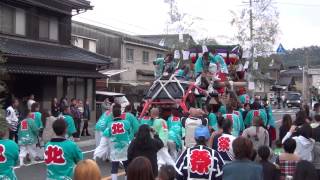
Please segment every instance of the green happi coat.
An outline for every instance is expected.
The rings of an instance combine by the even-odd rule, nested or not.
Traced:
[[[131,130],[130,122],[128,120],[120,118],[116,118],[110,123],[109,123],[106,129],[103,134],[106,137],[110,139],[110,147],[111,145],[110,152],[110,157],[112,161],[126,161],[127,159],[127,150],[131,140],[130,134],[131,135],[132,133],[130,132]]]
[[[31,145],[37,143],[38,130],[39,130],[36,125],[34,120],[30,118],[26,118],[28,119],[25,119],[20,122],[20,126],[18,130],[18,144],[21,145]]]
[[[131,140],[133,139],[135,134],[138,130],[140,125],[138,120],[137,119],[132,113],[126,112],[128,113],[123,113],[121,116],[121,118],[127,120],[130,124],[131,130],[130,134],[130,138]]]
[[[182,124],[179,117],[174,116],[170,116],[168,119],[167,123],[169,131],[168,135],[168,139],[175,142],[177,149],[182,149]]]
[[[153,126],[153,119],[152,121],[151,117],[147,116],[143,116],[140,120],[140,125],[146,124],[150,126],[150,127]]]
[[[241,104],[250,103],[250,96],[247,94],[242,94],[244,95],[240,95],[239,98]]]
[[[158,58],[154,61],[155,69],[154,74],[156,79],[162,76],[164,70],[165,60],[164,58]]]
[[[266,111],[264,109],[261,109],[257,110],[253,110],[249,111],[247,115],[246,114],[245,122],[245,126],[247,127],[252,125],[252,121],[254,117],[259,116],[261,117],[263,121],[265,126],[267,125],[267,120],[268,122]]]
[[[112,117],[113,119],[112,113],[110,111],[106,111],[108,112],[103,113],[100,117],[97,123],[96,122],[95,130],[98,131],[103,132],[107,127],[108,123],[112,122]]]
[[[233,122],[233,126],[231,134],[236,137],[238,137],[240,135],[241,129],[240,119],[238,115],[234,114],[225,114],[222,116],[226,119],[234,121]]]
[[[240,131],[243,131],[245,128],[244,122],[242,114],[242,112],[238,111],[233,111],[233,115],[234,114],[238,115],[240,124]]]
[[[168,127],[166,121],[160,118],[156,119],[155,119],[153,124],[153,128],[159,136],[161,140],[162,140],[165,145],[167,144],[168,138]]]
[[[63,117],[67,125],[67,137],[71,137],[73,133],[77,132],[76,131],[76,130],[73,118],[69,115],[63,115]]]
[[[41,118],[42,120],[42,114],[39,112],[31,112],[33,113],[29,113],[28,118],[30,118],[34,120],[36,125],[38,129],[42,129],[43,128],[43,124]]]
[[[18,146],[14,141],[5,139],[1,139],[0,142],[0,179],[3,180],[15,180],[17,179],[13,168],[16,164],[18,160],[19,156],[19,148]]]
[[[221,105],[218,111],[219,112],[223,115],[227,113],[226,106],[222,105]]]
[[[47,166],[47,179],[52,180],[72,180],[73,176],[73,172],[76,165],[79,161],[83,159],[83,155],[80,149],[76,143],[70,140],[69,140],[62,138],[54,138],[45,145],[44,163],[45,162]]]
[[[215,132],[216,131],[218,130],[218,128],[217,117],[215,113],[209,113],[208,118],[209,122],[209,126],[213,128]]]

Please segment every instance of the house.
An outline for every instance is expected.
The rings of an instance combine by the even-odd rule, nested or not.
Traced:
[[[286,89],[289,91],[298,91],[302,92],[303,88],[303,72],[301,68],[294,66],[293,67],[289,67],[287,70],[283,70],[280,72],[280,76],[276,84],[282,86],[287,87]]]
[[[171,50],[180,49],[188,49],[192,46],[196,45],[196,43],[191,35],[187,34],[162,34],[158,35],[139,35],[138,37],[145,39],[159,45],[167,47]]]
[[[111,71],[105,72],[112,76],[106,84],[106,80],[97,80],[97,89],[113,91],[125,93],[130,101],[135,102],[139,102],[143,97],[144,90],[149,87],[154,78],[154,67],[153,62],[156,58],[163,57],[168,53],[168,49],[164,47],[139,37],[133,36],[120,32],[80,22],[74,21],[72,23],[72,28],[73,44],[79,47],[99,53],[111,57],[113,65]],[[120,73],[121,70],[125,72]]]
[[[96,70],[100,68],[107,68],[110,64],[110,58],[71,45],[71,20],[72,16],[84,11],[92,9],[89,1],[83,0],[20,0],[12,1],[0,0],[0,56],[3,61],[0,65],[5,71],[5,75],[0,76],[0,80],[7,84],[9,91],[12,96],[24,99],[31,94],[35,95],[35,100],[41,103],[42,109],[50,109],[51,105],[51,99],[54,97],[60,98],[66,96],[68,99],[75,98],[83,100],[89,98],[93,111],[95,108],[95,79],[106,77]],[[90,113],[94,116],[95,113]]]
[[[257,71],[258,72],[254,72],[253,76],[256,78],[254,79],[255,85],[255,95],[260,95],[258,96],[265,97],[269,95],[267,94],[271,92],[271,88],[275,81],[270,75],[269,73],[265,74],[262,73]]]

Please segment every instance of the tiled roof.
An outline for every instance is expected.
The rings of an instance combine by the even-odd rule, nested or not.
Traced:
[[[51,67],[43,66],[36,66],[22,65],[18,65],[14,64],[16,65],[4,65],[8,73],[19,74],[31,74],[36,75],[55,76],[67,76],[72,77],[91,78],[106,78],[108,77],[96,71],[79,69],[69,68],[50,66]]]
[[[79,63],[101,65],[110,64],[111,59],[108,57],[87,51],[88,50],[81,49],[74,46],[65,46],[47,43],[38,42],[29,40],[15,39],[8,38],[4,37],[0,37],[0,53],[5,56],[33,58],[36,59],[43,59],[55,61],[59,61]]]

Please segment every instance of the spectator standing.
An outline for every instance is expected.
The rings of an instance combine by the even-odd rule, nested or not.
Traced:
[[[96,162],[90,159],[86,159],[79,162],[78,163],[76,166],[74,174],[74,180],[101,180],[101,175],[100,170]]]
[[[67,125],[63,119],[59,119],[54,122],[52,127],[57,137],[52,138],[45,146],[44,161],[47,166],[47,179],[72,179],[73,177],[74,169],[76,165],[79,161],[83,159],[83,155],[80,149],[76,143],[70,140],[65,139],[66,132],[67,128]]]
[[[295,152],[302,160],[306,160],[310,162],[313,160],[312,153],[312,152],[315,142],[312,138],[312,129],[310,125],[308,124],[303,124],[302,127],[297,130],[297,129],[296,126],[292,126],[290,130],[283,139],[282,142],[283,142],[291,137],[293,133],[294,133],[297,131],[297,136],[292,137],[296,142],[296,147],[297,145]]]
[[[285,114],[282,119],[282,123],[279,129],[279,139],[282,141],[283,138],[289,131],[292,125],[292,120],[291,115],[287,114]]]
[[[2,112],[0,112],[0,147],[1,151],[0,166],[0,179],[8,179],[13,180],[17,179],[13,168],[16,164],[19,158],[19,148],[17,144],[14,141],[7,139],[7,135],[8,125],[4,116],[1,116]]]
[[[205,179],[214,180],[221,179],[223,173],[222,170],[222,166],[225,164],[218,152],[206,146],[207,142],[210,137],[210,135],[208,127],[200,125],[195,129],[194,133],[194,137],[196,141],[196,145],[192,147],[186,149],[180,156],[176,162],[177,178],[178,180],[197,179]]]
[[[67,96],[65,96],[61,98],[60,101],[60,110],[63,111],[61,109],[64,107],[69,106],[69,105],[68,101]]]
[[[81,134],[81,136],[91,136],[88,130],[89,121],[91,116],[90,109],[90,105],[89,105],[90,103],[88,99],[87,98],[84,105],[83,120],[84,121],[83,128]]]
[[[17,133],[19,121],[18,117],[19,117],[17,109],[19,105],[19,103],[18,99],[13,99],[11,105],[6,110],[6,120],[9,126],[9,138],[10,140],[14,140],[17,144],[18,141],[18,138]]]
[[[74,136],[75,140],[79,140],[80,135],[81,121],[81,113],[78,107],[78,104],[76,99],[74,97],[71,101],[70,111],[74,121],[74,126],[75,124],[76,131],[73,136]]]
[[[57,120],[57,117],[54,117],[51,113],[51,111],[46,112],[48,113],[48,117],[46,117],[44,130],[43,131],[42,140],[43,138],[44,144],[45,144],[50,141],[51,138],[54,137],[55,134],[52,127],[53,123]]]
[[[280,178],[280,171],[273,163],[269,162],[270,154],[270,148],[267,146],[260,146],[258,150],[258,154],[260,158],[261,159],[259,163],[262,165],[263,169],[263,179],[266,180],[279,180]]]
[[[150,161],[145,157],[139,156],[132,160],[133,161],[129,164],[127,172],[127,180],[154,180],[155,178]]]
[[[110,110],[111,106],[114,102],[114,98],[112,97],[108,97],[110,98],[106,98],[101,105],[102,114],[103,113],[107,111]]]
[[[232,121],[230,120],[224,120],[222,124],[223,133],[214,137],[213,144],[212,148],[218,152],[221,156],[225,163],[228,163],[234,160],[234,155],[232,147],[232,143],[236,137],[235,138],[232,134],[231,136],[232,126]]]
[[[296,148],[296,141],[291,138],[288,139],[283,142],[284,153],[280,154],[280,155],[276,161],[278,162],[275,162],[279,165],[281,173],[280,179],[283,180],[284,180],[291,177],[292,178],[296,168],[296,164],[300,161],[299,155],[298,157],[294,152]]]
[[[148,158],[152,166],[153,174],[154,176],[158,176],[157,153],[164,145],[160,138],[159,137],[148,125],[144,124],[145,125],[141,125],[136,135],[136,137],[130,144],[128,150],[128,163],[130,164],[136,157],[141,156]]]
[[[261,118],[259,117],[254,117],[252,122],[252,126],[244,130],[242,136],[249,139],[253,144],[254,149],[256,150],[261,146],[269,146],[269,136],[268,132],[263,126],[263,122]]]
[[[313,107],[313,111],[311,111],[310,115],[313,120],[315,117],[315,115],[320,115],[320,103],[315,103]]]
[[[320,115],[315,115],[314,120],[315,118],[315,122],[311,124],[311,126],[313,129],[313,138],[316,142],[320,142]]]
[[[165,165],[161,166],[158,178],[160,180],[175,180],[176,174],[174,167],[170,165]]]
[[[34,95],[32,94],[31,94],[28,99],[27,102],[27,107],[30,112],[31,110],[32,104],[36,102],[34,99],[35,99]]]
[[[297,164],[295,174],[294,172],[293,180],[317,180],[318,178],[318,176],[315,168],[310,162],[302,160]]]
[[[51,105],[51,113],[54,117],[58,117],[60,113],[60,109],[57,98],[55,96],[52,100]]]
[[[223,180],[263,180],[263,170],[262,166],[256,163],[249,160],[252,156],[253,152],[253,145],[251,141],[243,137],[238,137],[238,138],[234,140],[232,145],[236,160],[230,163],[225,165],[223,168]]]

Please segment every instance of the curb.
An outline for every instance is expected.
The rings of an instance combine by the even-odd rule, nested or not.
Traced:
[[[91,146],[96,144],[96,143],[95,139],[89,139],[91,140],[87,140],[76,142],[79,147],[82,148]]]

